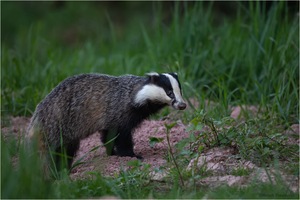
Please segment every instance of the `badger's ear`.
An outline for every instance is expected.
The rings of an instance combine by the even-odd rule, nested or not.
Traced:
[[[178,79],[178,74],[175,72],[171,72],[173,73],[168,73],[173,76],[173,77]]]
[[[152,83],[158,82],[157,81],[159,77],[159,74],[156,72],[149,72],[151,73],[146,73],[146,76],[150,79],[148,80]]]

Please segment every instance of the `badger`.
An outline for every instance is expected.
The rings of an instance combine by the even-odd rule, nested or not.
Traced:
[[[67,167],[70,168],[72,164],[73,158],[80,145],[80,140],[85,138],[97,131],[101,133],[101,140],[103,144],[108,143],[108,136],[110,132],[117,132],[112,148],[111,155],[136,157],[141,159],[141,155],[136,155],[133,150],[133,143],[132,134],[135,128],[144,120],[161,109],[166,106],[171,106],[175,109],[180,110],[187,108],[182,96],[181,84],[176,73],[161,73],[152,72],[142,76],[129,75],[117,76],[113,76],[101,74],[86,74],[76,75],[66,79],[53,89],[37,106],[27,130],[27,138],[31,138],[38,137],[40,142],[39,146],[42,152],[47,151],[62,152],[63,149],[67,156]],[[59,161],[55,159],[56,165]]]

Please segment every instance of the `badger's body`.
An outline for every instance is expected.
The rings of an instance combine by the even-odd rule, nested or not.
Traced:
[[[72,77],[65,80],[52,90],[50,94],[38,105],[28,128],[28,137],[31,138],[37,134],[41,140],[44,149],[50,148],[54,151],[61,151],[63,146],[69,158],[69,168],[71,164],[72,159],[79,147],[80,140],[98,131],[102,134],[101,139],[104,144],[108,141],[107,136],[109,132],[113,131],[117,132],[117,137],[114,142],[112,154],[123,156],[136,156],[133,151],[132,131],[145,119],[158,111],[167,105],[171,105],[176,109],[185,109],[186,105],[182,99],[180,84],[175,73],[166,74],[150,73],[144,77],[129,75],[117,77],[99,74],[84,74]]]

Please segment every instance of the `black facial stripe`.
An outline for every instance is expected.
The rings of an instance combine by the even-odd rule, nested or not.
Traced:
[[[175,96],[173,91],[171,90],[167,91],[165,91],[168,96],[172,99],[175,99]]]
[[[174,98],[171,103],[173,104],[171,105],[174,105],[176,101]]]
[[[158,74],[160,75],[155,77],[157,78],[153,79],[149,79],[146,83],[147,84],[152,83],[150,84],[154,84],[162,88],[163,88],[166,93],[170,98],[175,99],[175,95],[174,94],[172,85],[170,80],[169,77],[163,74]],[[180,83],[178,79],[178,76],[174,73],[167,73],[170,75],[173,77],[174,77],[178,84],[180,90],[181,92],[181,87]],[[173,95],[173,98],[168,95],[169,91],[172,91]]]
[[[161,75],[160,73],[159,78],[156,82],[155,84],[160,87],[164,89],[166,93],[171,90],[172,92],[173,90],[170,80],[169,79],[169,78],[162,74]]]
[[[176,79],[178,80],[178,77],[176,73],[167,73],[172,76]]]

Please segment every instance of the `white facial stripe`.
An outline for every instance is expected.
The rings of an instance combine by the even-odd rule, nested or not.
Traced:
[[[178,82],[172,75],[166,73],[162,74],[169,78],[170,81],[172,86],[175,97],[177,102],[184,102],[183,98],[182,98]]]
[[[137,94],[134,101],[135,101],[135,104],[139,105],[143,105],[147,100],[156,101],[169,104],[170,106],[172,99],[168,96],[167,96],[163,88],[157,86],[153,84],[148,84],[150,85],[145,85]]]

